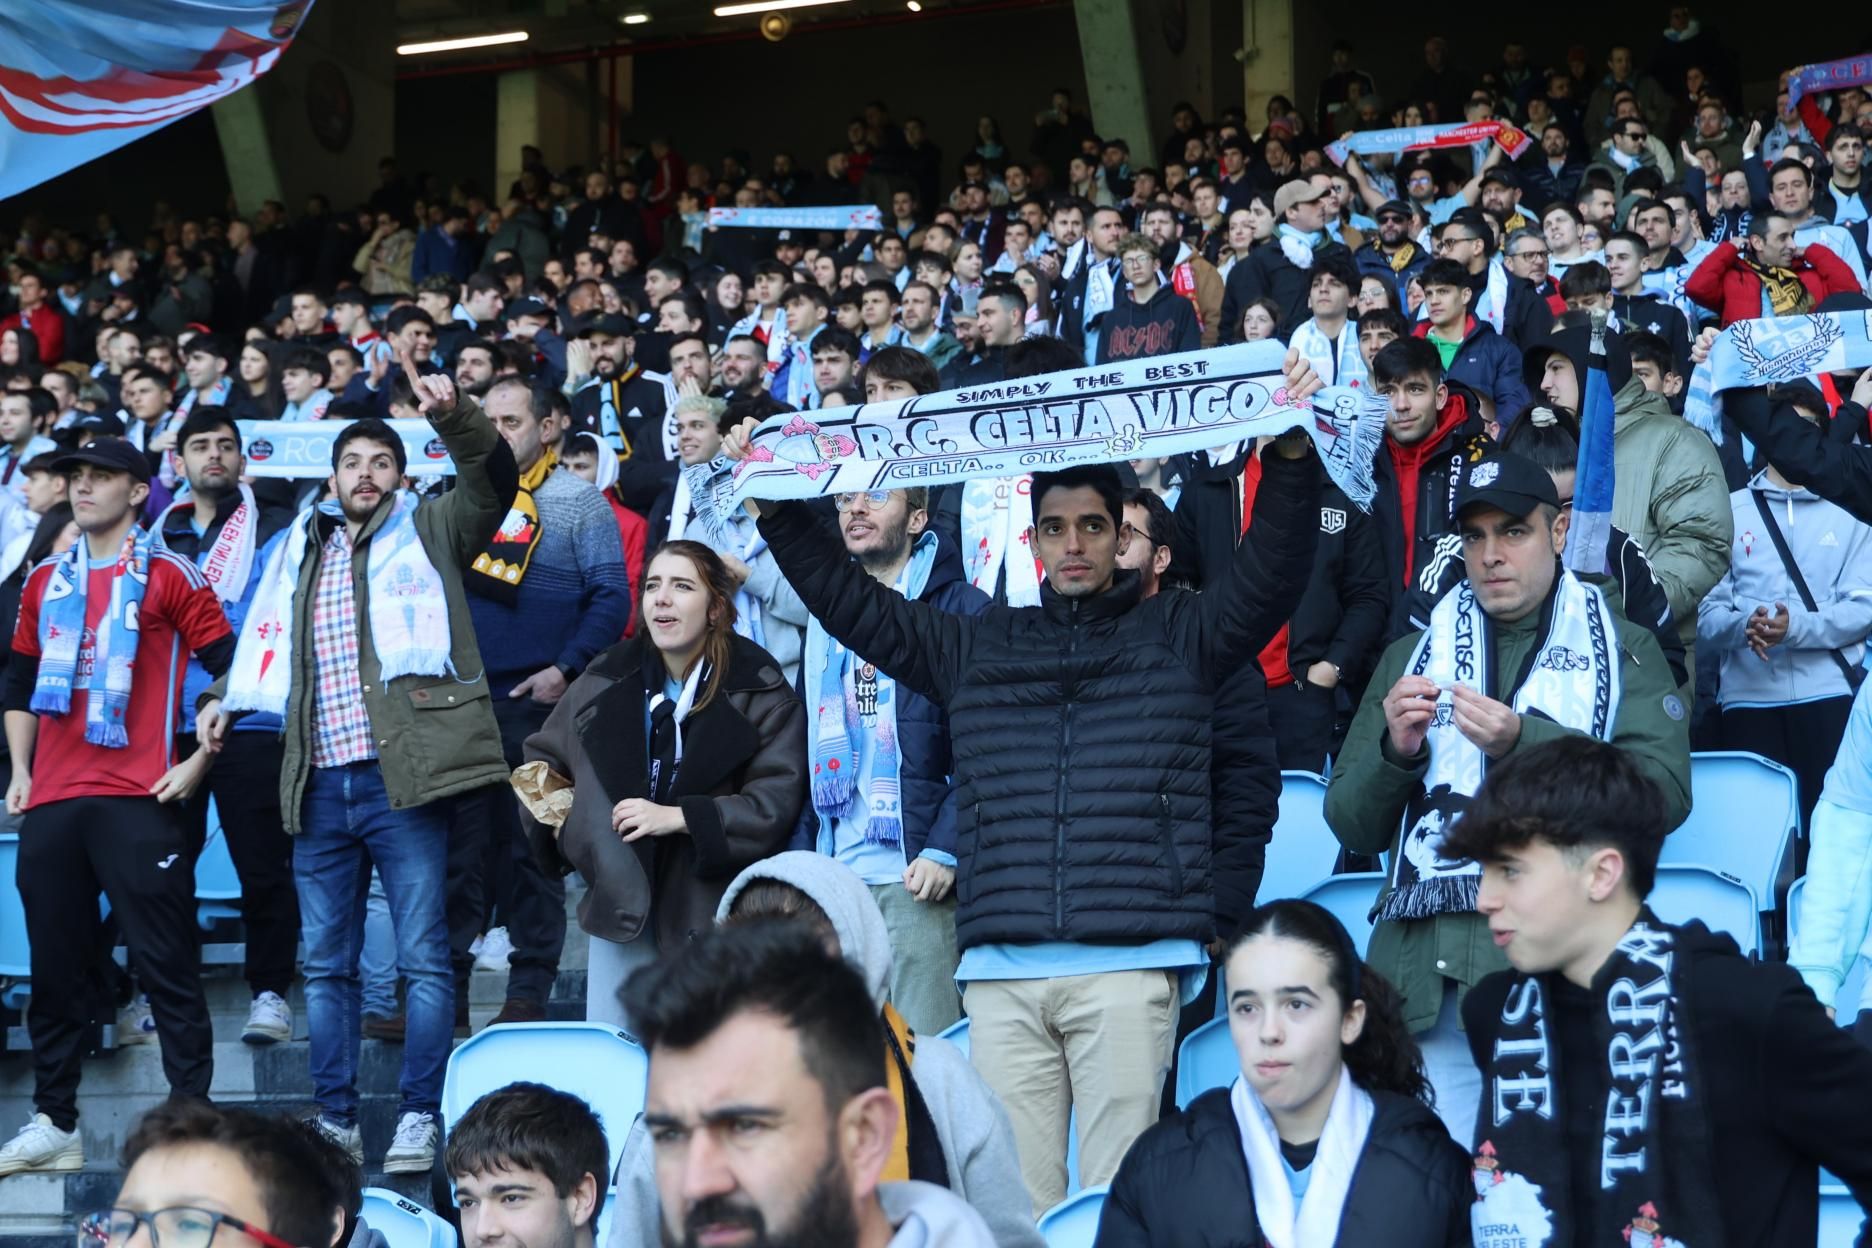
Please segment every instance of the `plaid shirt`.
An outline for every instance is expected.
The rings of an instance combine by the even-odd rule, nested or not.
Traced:
[[[352,585],[353,549],[346,526],[339,522],[324,547],[316,582],[313,610],[313,641],[316,681],[315,726],[312,756],[313,767],[336,767],[377,757],[361,685],[357,614]]]

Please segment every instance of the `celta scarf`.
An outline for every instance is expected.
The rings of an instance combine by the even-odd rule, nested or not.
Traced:
[[[1735,322],[1716,338],[1705,362],[1695,367],[1687,385],[1684,418],[1721,445],[1724,441],[1721,412],[1721,392],[1734,388],[1758,387],[1810,376],[1862,369],[1872,365],[1872,312],[1855,311],[1780,318],[1746,319]]]
[[[1307,232],[1282,222],[1276,228],[1276,240],[1284,256],[1296,267],[1303,270],[1311,270],[1317,250],[1329,241],[1324,231]]]
[[[1296,328],[1289,345],[1308,359],[1317,374],[1330,384],[1364,389],[1368,382],[1368,371],[1358,345],[1358,327],[1355,321],[1347,320],[1342,324],[1337,340],[1329,339],[1312,317]]]
[[[1409,150],[1459,148],[1493,139],[1503,148],[1511,159],[1518,159],[1532,143],[1531,136],[1514,126],[1500,121],[1483,121],[1362,131],[1326,145],[1325,152],[1337,164],[1343,166],[1351,155],[1398,154]]]
[[[1686,998],[1682,938],[1704,936],[1701,923],[1680,930],[1662,923],[1646,908],[1592,980],[1594,1051],[1604,1059],[1598,1072],[1569,1071],[1564,1065],[1550,1008],[1558,977],[1515,975],[1505,1000],[1492,1058],[1483,1070],[1485,1087],[1473,1172],[1478,1198],[1470,1213],[1477,1243],[1543,1245],[1628,1245],[1632,1248],[1720,1248],[1726,1241],[1711,1187],[1713,1152],[1693,1023],[1696,1003]],[[1605,1106],[1596,1172],[1600,1178],[1589,1209],[1572,1207],[1569,1114]]]
[[[1383,438],[1386,404],[1365,390],[1333,385],[1303,400],[1286,391],[1283,344],[1270,340],[1148,358],[812,413],[781,413],[760,423],[735,474],[735,498],[804,499],[850,492],[1016,478],[1034,471],[1197,452],[1298,429],[1308,433],[1331,480],[1364,509],[1376,493],[1372,467]],[[964,543],[964,560],[981,558],[971,535]],[[1006,556],[1009,534],[991,538]]]
[[[258,509],[251,487],[242,483],[238,488],[241,501],[224,522],[198,567],[222,603],[239,601],[247,588],[257,547]],[[168,546],[162,535],[168,516],[181,509],[193,509],[193,502],[181,502],[172,505],[158,521],[153,531],[154,540],[160,545]]]
[[[380,665],[375,677],[385,683],[406,675],[442,676],[452,671],[449,609],[443,582],[424,548],[413,520],[418,501],[411,492],[398,492],[390,513],[370,538],[366,556],[367,618],[370,639]],[[343,521],[342,509],[334,498],[302,511],[269,557],[241,631],[228,678],[227,710],[285,714],[290,689],[296,621],[295,598],[302,564],[315,538],[314,514]],[[310,593],[301,609],[311,611]]]
[[[1005,569],[1005,600],[1016,608],[1040,605],[1040,579],[1035,556],[1029,544],[1033,518],[1029,476],[972,480],[965,482],[961,499],[961,531],[965,569],[973,586],[992,596]]]
[[[1796,315],[1812,309],[1812,295],[1793,269],[1777,266],[1767,266],[1745,257],[1740,263],[1760,280],[1762,291],[1762,316],[1769,317]]]
[[[1542,608],[1541,633],[1530,653],[1524,675],[1494,671],[1494,623],[1481,608],[1467,579],[1438,603],[1406,669],[1433,682],[1440,692],[1428,733],[1429,767],[1404,812],[1399,850],[1393,854],[1390,889],[1377,911],[1379,920],[1410,921],[1475,909],[1481,867],[1472,860],[1448,861],[1441,852],[1444,839],[1482,784],[1487,757],[1463,734],[1454,721],[1452,687],[1457,683],[1510,704],[1518,714],[1538,713],[1557,724],[1610,741],[1621,691],[1615,620],[1600,591],[1556,565],[1556,585]]]
[[[548,447],[532,468],[521,474],[516,495],[507,515],[490,540],[487,549],[477,555],[471,565],[468,585],[487,598],[511,606],[518,602],[519,590],[542,536],[542,527],[534,494],[558,466],[558,452]]]
[[[735,555],[750,566],[767,548],[765,539],[755,529],[744,539],[730,520],[738,504],[734,499],[733,462],[720,455],[706,464],[689,465],[680,470],[679,495],[686,485],[689,506],[693,514],[684,525],[682,537],[702,542],[718,553]],[[737,611],[735,632],[759,645],[765,645],[761,602],[743,586],[736,592],[734,600]]]
[[[1492,327],[1497,335],[1503,335],[1508,302],[1508,286],[1507,275],[1502,259],[1498,256],[1490,260],[1486,273],[1482,299],[1477,315]]]
[[[787,357],[787,350],[791,340],[785,310],[776,308],[769,327],[765,344],[766,367],[769,374],[776,372]],[[760,339],[756,331],[761,322],[762,310],[757,307],[755,311],[736,322],[729,332],[728,340],[744,335]]]
[[[1370,1094],[1356,1085],[1343,1065],[1318,1145],[1305,1193],[1297,1206],[1283,1164],[1278,1133],[1270,1113],[1240,1075],[1231,1087],[1230,1098],[1251,1183],[1256,1219],[1262,1237],[1271,1248],[1331,1248],[1338,1242],[1341,1219],[1374,1116],[1374,1104]]]
[[[109,604],[96,629],[90,672],[78,671],[87,617],[87,593],[90,577],[88,543],[81,540],[53,564],[42,597],[38,621],[40,660],[30,708],[36,714],[64,715],[70,712],[73,690],[81,684],[87,689],[85,741],[93,745],[121,750],[129,745],[126,722],[139,637],[138,612],[148,585],[152,539],[149,533],[134,526],[124,540],[113,569]]]
[[[816,617],[809,619],[803,651],[807,706],[814,709],[812,803],[821,820],[862,821],[864,841],[871,844],[895,846],[902,844],[901,762],[896,707],[896,682],[829,635]],[[922,593],[935,560],[939,538],[931,531],[920,536],[893,589],[913,601]],[[858,674],[866,666],[871,668],[874,706],[861,705]],[[868,757],[871,781],[866,793],[857,789]]]
[[[1802,66],[1789,73],[1787,84],[1790,110],[1796,108],[1804,96],[1809,93],[1839,91],[1849,87],[1872,85],[1872,54],[1863,54],[1830,62]]]

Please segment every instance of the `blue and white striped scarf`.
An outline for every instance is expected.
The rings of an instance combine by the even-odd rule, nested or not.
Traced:
[[[119,750],[129,745],[126,722],[139,637],[138,612],[148,584],[152,541],[150,533],[134,525],[122,544],[113,573],[109,606],[97,626],[91,670],[79,672],[82,642],[86,629],[86,592],[90,577],[88,542],[81,540],[54,563],[42,597],[38,622],[41,658],[29,708],[36,714],[69,714],[74,688],[87,688],[85,740],[90,744]]]

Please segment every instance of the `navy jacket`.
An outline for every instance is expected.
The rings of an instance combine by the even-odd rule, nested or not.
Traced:
[[[1509,423],[1528,405],[1529,395],[1522,377],[1522,352],[1486,323],[1472,317],[1465,337],[1446,370],[1446,379],[1466,386],[1480,396],[1493,401],[1495,419],[1503,426]],[[1419,336],[1427,336],[1429,322],[1419,322]]]

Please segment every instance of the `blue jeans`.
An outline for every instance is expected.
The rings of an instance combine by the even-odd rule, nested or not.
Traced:
[[[373,871],[368,898],[360,970],[362,981],[362,1013],[388,1019],[397,1014],[397,951],[393,923],[381,880]]]
[[[294,870],[307,952],[304,971],[315,1098],[324,1117],[347,1125],[357,1120],[361,998],[359,967],[372,865],[380,876],[394,923],[397,965],[408,986],[400,1112],[437,1113],[447,1058],[452,1045],[454,1010],[444,903],[448,829],[443,808],[433,805],[393,811],[375,761],[311,771],[303,813],[303,829],[294,844]]]

